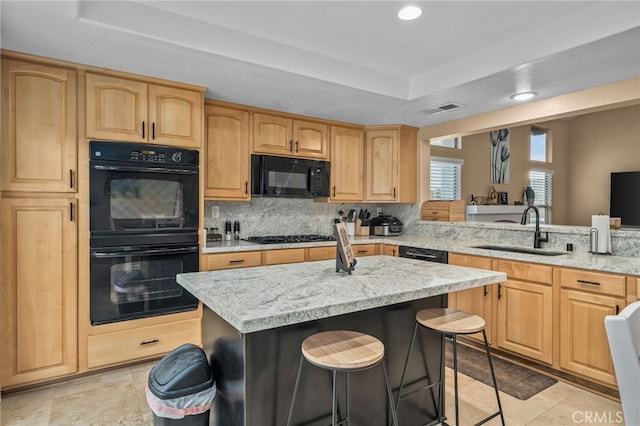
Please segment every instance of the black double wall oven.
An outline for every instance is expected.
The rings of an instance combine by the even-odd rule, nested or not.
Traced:
[[[176,275],[185,272],[194,272],[199,270],[198,229],[198,151],[144,144],[90,141],[90,322],[95,325],[197,309],[198,300],[176,282]]]

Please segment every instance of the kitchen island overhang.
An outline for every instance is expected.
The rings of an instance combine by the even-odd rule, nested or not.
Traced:
[[[370,256],[357,259],[358,263],[352,275],[335,271],[335,261],[331,260],[181,274],[177,275],[177,282],[194,295],[205,305],[241,333],[249,333],[301,323],[445,294],[452,292],[507,281],[505,273],[388,256]]]
[[[217,425],[280,425],[286,422],[302,340],[313,333],[334,329],[350,329],[370,334],[381,340],[385,345],[393,390],[397,390],[417,311],[429,307],[443,307],[447,305],[447,293],[506,281],[505,273],[387,256],[361,257],[352,275],[335,272],[335,261],[322,261],[184,274],[178,275],[177,281],[198,298],[212,311],[237,331],[235,340],[219,339],[215,349],[225,357],[230,353],[240,354],[244,363],[243,398],[239,398],[237,392],[231,397],[226,398],[224,372],[219,372],[219,395],[214,403],[214,418]],[[382,372],[374,369],[355,374],[350,383],[351,416],[353,424],[384,425],[388,419]],[[311,425],[324,424],[331,411],[331,382],[325,371],[309,367],[304,370],[294,421]],[[422,356],[413,356],[407,371],[407,381],[417,383],[425,374],[425,365],[436,378],[443,352],[442,338],[434,333],[421,332],[419,342]],[[436,417],[430,392],[417,392],[414,399],[402,403],[399,412],[400,420],[404,425],[424,424],[426,419]],[[237,349],[229,351],[224,345],[235,345]]]

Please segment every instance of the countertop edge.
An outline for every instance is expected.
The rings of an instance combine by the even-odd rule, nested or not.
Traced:
[[[548,256],[517,253],[476,248],[472,246],[487,244],[482,241],[467,241],[461,242],[425,237],[404,235],[383,237],[382,236],[356,237],[350,242],[354,245],[365,244],[382,244],[401,245],[447,251],[451,253],[455,253],[542,264],[553,266],[581,269],[635,276],[640,276],[640,258],[618,256],[568,252],[559,256]],[[283,244],[263,245],[241,241],[237,242],[224,243],[215,247],[207,247],[202,250],[202,254],[211,254],[232,252],[273,250],[297,248],[335,246],[335,241],[329,241],[306,243]]]

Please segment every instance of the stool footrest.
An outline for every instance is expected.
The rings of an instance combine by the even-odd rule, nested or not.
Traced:
[[[397,400],[401,400],[413,394],[433,387],[441,385],[439,381],[438,381],[414,390],[399,396]]]
[[[502,412],[498,411],[493,414],[487,417],[474,425],[475,426],[479,426],[486,423],[496,417],[500,415],[501,413]]]

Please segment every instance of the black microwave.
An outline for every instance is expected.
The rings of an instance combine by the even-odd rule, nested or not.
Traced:
[[[330,163],[325,161],[261,155],[252,155],[252,196],[307,198],[329,197],[330,175]]]

